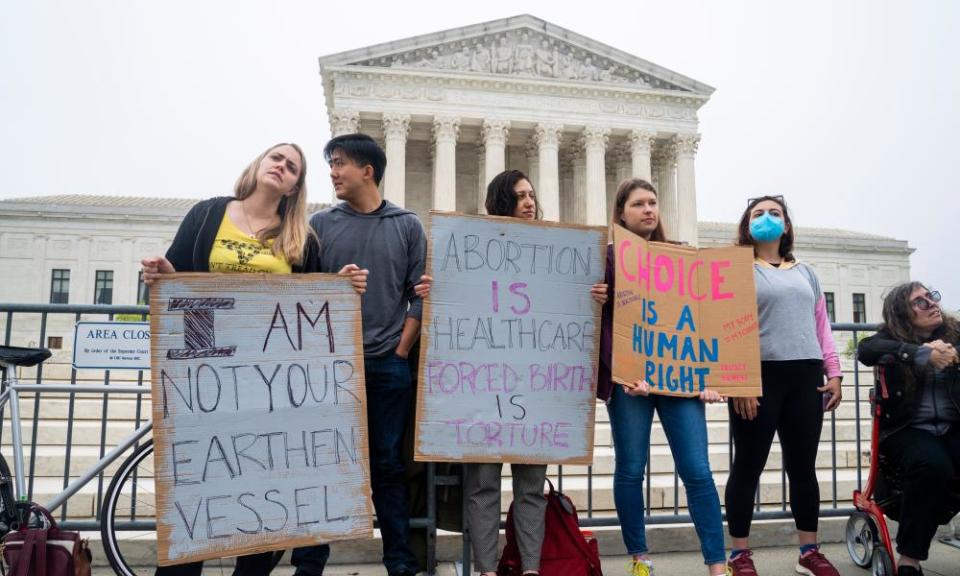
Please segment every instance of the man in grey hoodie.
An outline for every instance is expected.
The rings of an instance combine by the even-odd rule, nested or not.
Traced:
[[[337,272],[344,263],[354,263],[370,272],[366,292],[362,297],[363,338],[372,494],[383,542],[383,562],[390,576],[415,575],[418,564],[407,543],[409,515],[402,456],[403,435],[410,415],[408,410],[413,385],[406,357],[419,336],[422,301],[415,295],[414,286],[425,271],[426,241],[423,226],[415,214],[381,198],[378,188],[386,166],[385,153],[369,135],[347,134],[331,139],[324,149],[336,195],[343,202],[313,215],[309,223],[320,240],[321,272]],[[297,567],[297,576],[319,576],[329,552],[325,545],[295,550],[293,562]]]

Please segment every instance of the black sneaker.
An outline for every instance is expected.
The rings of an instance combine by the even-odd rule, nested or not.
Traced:
[[[922,569],[918,567],[908,566],[901,565],[898,569],[897,574],[899,576],[922,576],[923,574]]]

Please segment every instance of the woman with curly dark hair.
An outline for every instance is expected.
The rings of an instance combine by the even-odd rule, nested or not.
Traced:
[[[859,360],[869,366],[880,365],[888,393],[877,398],[881,408],[879,452],[887,470],[897,469],[902,480],[900,502],[900,522],[897,535],[898,575],[903,576],[922,574],[919,563],[927,559],[930,544],[940,522],[940,516],[953,484],[952,480],[960,476],[960,359],[960,321],[941,312],[939,292],[930,290],[921,282],[907,282],[894,287],[886,296],[883,307],[883,323],[878,333],[861,341],[858,346]]]

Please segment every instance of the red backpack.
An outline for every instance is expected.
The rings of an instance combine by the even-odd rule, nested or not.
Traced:
[[[541,576],[602,576],[598,547],[595,539],[586,540],[580,530],[576,509],[568,497],[554,489],[552,482],[548,478],[549,492],[546,496],[545,527],[539,572]],[[506,544],[497,568],[497,576],[522,576],[522,568],[520,555],[516,540],[513,519],[513,504],[511,504],[506,521]]]

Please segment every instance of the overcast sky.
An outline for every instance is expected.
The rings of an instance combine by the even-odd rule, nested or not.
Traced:
[[[329,133],[317,57],[414,35],[493,20],[525,12],[716,87],[713,97],[700,111],[702,140],[697,159],[698,208],[700,220],[735,221],[749,196],[785,194],[797,225],[843,228],[906,239],[916,250],[911,259],[913,276],[942,289],[949,308],[960,308],[960,214],[957,137],[960,132],[960,2],[942,1],[663,1],[524,2],[487,0],[475,2],[174,1],[91,1],[6,0],[0,15],[0,169],[5,176],[0,198],[56,194],[96,194],[203,198],[227,193],[246,162],[268,145],[282,140],[302,143],[308,155],[310,201],[330,201],[331,191],[320,153]]]

